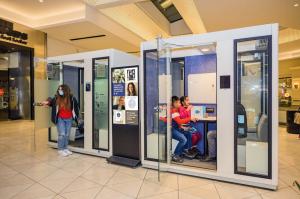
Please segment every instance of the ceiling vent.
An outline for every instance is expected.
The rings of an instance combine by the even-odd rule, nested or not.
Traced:
[[[103,34],[101,35],[97,35],[84,37],[74,38],[70,39],[70,41],[74,41],[83,40],[97,38],[103,37],[107,36]]]

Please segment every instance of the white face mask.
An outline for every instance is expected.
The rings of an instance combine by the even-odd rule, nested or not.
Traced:
[[[62,96],[64,95],[64,91],[62,90],[58,90],[59,95]]]

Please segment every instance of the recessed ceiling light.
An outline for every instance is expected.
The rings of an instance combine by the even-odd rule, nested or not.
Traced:
[[[45,1],[43,0],[39,0],[40,3],[43,3]]]
[[[299,5],[296,1],[293,6],[296,7],[300,6]]]
[[[207,52],[211,50],[207,48],[206,48],[201,49],[202,52]]]

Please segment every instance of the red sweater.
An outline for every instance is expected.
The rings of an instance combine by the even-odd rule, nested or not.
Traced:
[[[72,111],[64,108],[60,108],[58,115],[58,117],[62,118],[63,119],[68,119],[72,118]]]
[[[172,108],[171,111],[172,122],[172,126],[174,127],[178,126],[178,128],[181,128],[181,125],[186,124],[189,122],[190,122],[191,118],[190,116],[183,119],[180,118],[180,115],[177,109]],[[164,117],[162,117],[159,119],[165,122],[167,122],[166,118]]]

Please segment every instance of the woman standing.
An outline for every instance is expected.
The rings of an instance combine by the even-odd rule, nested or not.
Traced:
[[[60,85],[57,90],[56,95],[52,98],[48,98],[48,100],[42,103],[51,107],[52,107],[52,110],[51,119],[54,124],[56,124],[58,132],[58,154],[64,157],[72,154],[72,152],[67,148],[68,146],[70,132],[73,119],[77,122],[79,113],[79,106],[77,101],[73,95],[71,93],[70,88],[66,85]]]

